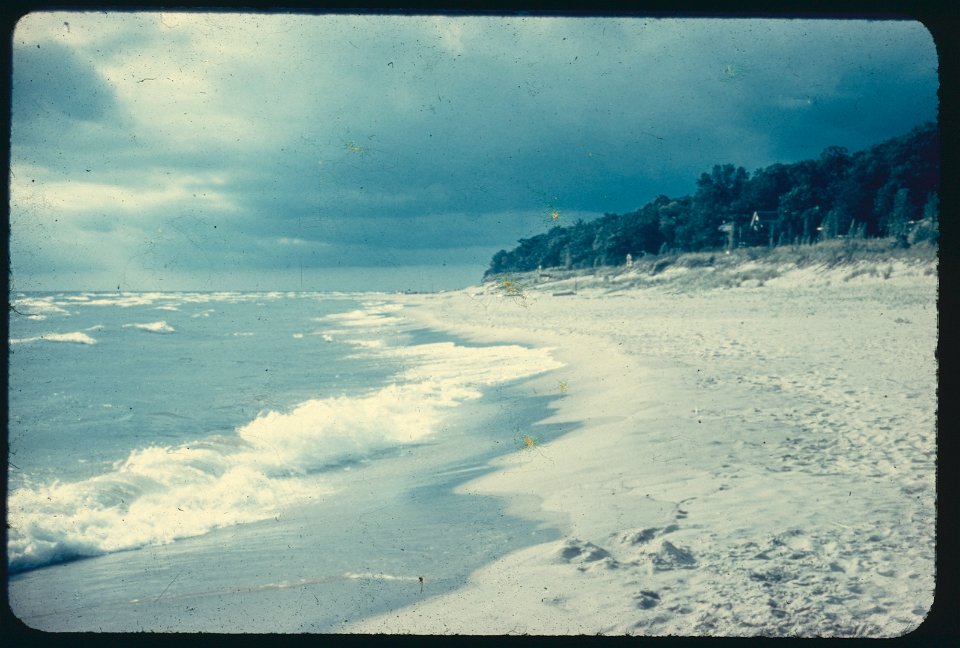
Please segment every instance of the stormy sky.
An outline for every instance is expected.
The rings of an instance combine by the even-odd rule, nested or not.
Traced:
[[[478,282],[493,253],[558,224],[636,209],[659,194],[690,195],[700,173],[727,161],[753,170],[768,164],[814,158],[830,144],[858,150],[937,118],[937,56],[932,38],[920,23],[837,20],[604,18],[138,13],[31,13],[19,22],[13,36],[10,204],[12,289],[174,290],[179,289],[381,290],[453,288]]]

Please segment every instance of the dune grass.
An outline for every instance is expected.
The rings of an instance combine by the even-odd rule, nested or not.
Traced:
[[[518,273],[488,279],[498,290],[510,295],[510,288],[521,285],[532,290],[539,288],[546,290],[604,287],[612,291],[628,288],[667,285],[680,289],[691,288],[707,289],[746,286],[761,286],[791,270],[806,268],[829,270],[850,269],[840,277],[844,282],[865,275],[889,280],[894,273],[894,263],[925,265],[924,275],[936,274],[937,246],[922,242],[906,248],[897,245],[893,239],[835,239],[814,244],[769,247],[755,247],[697,252],[648,255],[635,260],[631,268],[621,265],[577,269],[547,268],[536,272]]]

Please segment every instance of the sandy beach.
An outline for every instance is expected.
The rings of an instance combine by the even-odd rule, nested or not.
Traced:
[[[219,424],[227,433],[116,451],[128,458],[88,477],[37,490],[21,489],[14,501],[15,550],[41,564],[14,574],[7,586],[14,614],[28,626],[43,631],[748,636],[898,636],[917,628],[932,607],[935,582],[937,267],[933,254],[869,255],[859,261],[798,263],[789,255],[829,255],[829,246],[773,252],[761,258],[701,255],[647,259],[632,267],[516,274],[458,291],[426,294],[366,294],[337,307],[308,296],[151,294],[110,297],[138,301],[151,318],[160,299],[183,310],[164,310],[174,332],[158,338],[177,352],[156,354],[159,359],[195,352],[191,338],[250,342],[242,354],[265,350],[257,373],[304,379],[290,402]],[[66,326],[90,331],[97,344],[18,341],[18,358],[37,344],[55,344],[75,362],[157,333],[121,324],[137,320],[126,305],[105,312],[52,294],[46,306],[71,309]],[[274,318],[261,324],[261,337],[232,335],[266,308]],[[222,382],[267,394],[239,363],[240,378]],[[366,377],[374,385],[337,395],[343,381]],[[191,430],[184,417],[166,415],[164,430]],[[119,319],[110,326],[86,327],[83,317],[104,321],[111,311]],[[77,546],[88,553],[56,558]],[[254,396],[227,394],[241,404]]]
[[[636,268],[562,278],[545,273],[519,275],[457,292],[402,296],[404,318],[481,343],[515,343],[546,348],[565,365],[521,384],[531,394],[559,394],[550,417],[522,431],[523,447],[494,461],[495,471],[458,486],[457,493],[503,496],[513,514],[558,525],[563,538],[518,550],[474,572],[466,586],[342,628],[347,632],[376,633],[895,636],[909,632],[921,623],[933,602],[934,570],[937,277],[935,260],[902,260],[832,266],[737,266],[720,282],[701,269],[669,267],[652,280]],[[560,426],[566,433],[545,443],[538,439],[537,425]]]

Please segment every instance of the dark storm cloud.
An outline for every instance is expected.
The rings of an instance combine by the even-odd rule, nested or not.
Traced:
[[[116,108],[113,93],[107,81],[98,76],[90,64],[85,64],[73,50],[58,43],[45,42],[42,46],[14,45],[14,61],[12,80],[12,111],[14,120],[20,125],[39,119],[59,119],[89,121],[99,121],[111,118]]]
[[[319,267],[447,262],[456,256],[480,264],[498,249],[551,227],[553,211],[565,222],[637,208],[660,193],[675,196],[692,192],[698,174],[726,161],[749,169],[816,156],[829,144],[859,149],[936,117],[936,57],[931,39],[920,24],[858,21],[585,19],[131,14],[34,14],[18,28],[14,55],[13,188],[14,263],[23,273],[62,247],[81,246],[93,269],[116,272],[120,264],[224,272],[289,268],[293,262]]]

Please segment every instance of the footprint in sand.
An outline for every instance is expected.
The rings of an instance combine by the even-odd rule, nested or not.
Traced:
[[[578,565],[578,569],[582,571],[594,567],[602,567],[613,569],[619,567],[619,563],[614,559],[608,551],[590,542],[583,541],[576,538],[570,538],[556,551],[556,561],[559,562]]]
[[[652,561],[655,569],[659,571],[663,571],[675,569],[691,569],[697,567],[697,562],[690,550],[685,548],[674,545],[667,540],[661,541],[659,550],[652,557]]]
[[[683,505],[687,502],[697,499],[695,497],[691,497],[680,501],[676,503],[674,507],[675,517],[678,521],[684,519],[688,517],[689,512],[681,507]]]
[[[767,570],[756,570],[749,573],[749,578],[754,581],[765,584],[771,584],[785,582],[797,579],[797,575],[778,567],[775,567]]]
[[[638,608],[645,609],[650,609],[656,606],[660,603],[661,597],[657,592],[646,590],[641,590],[634,598],[636,599]]]
[[[679,529],[678,525],[670,525],[662,529],[656,527],[620,532],[617,536],[618,542],[625,547],[639,549],[640,554],[638,562],[649,562],[656,571],[663,571],[678,569],[691,569],[697,567],[697,561],[693,553],[689,549],[675,544],[660,537]]]
[[[645,544],[657,537],[663,535],[679,530],[679,526],[675,524],[671,524],[661,529],[657,527],[653,527],[636,530],[625,530],[616,535],[617,542],[623,545],[629,546]]]

